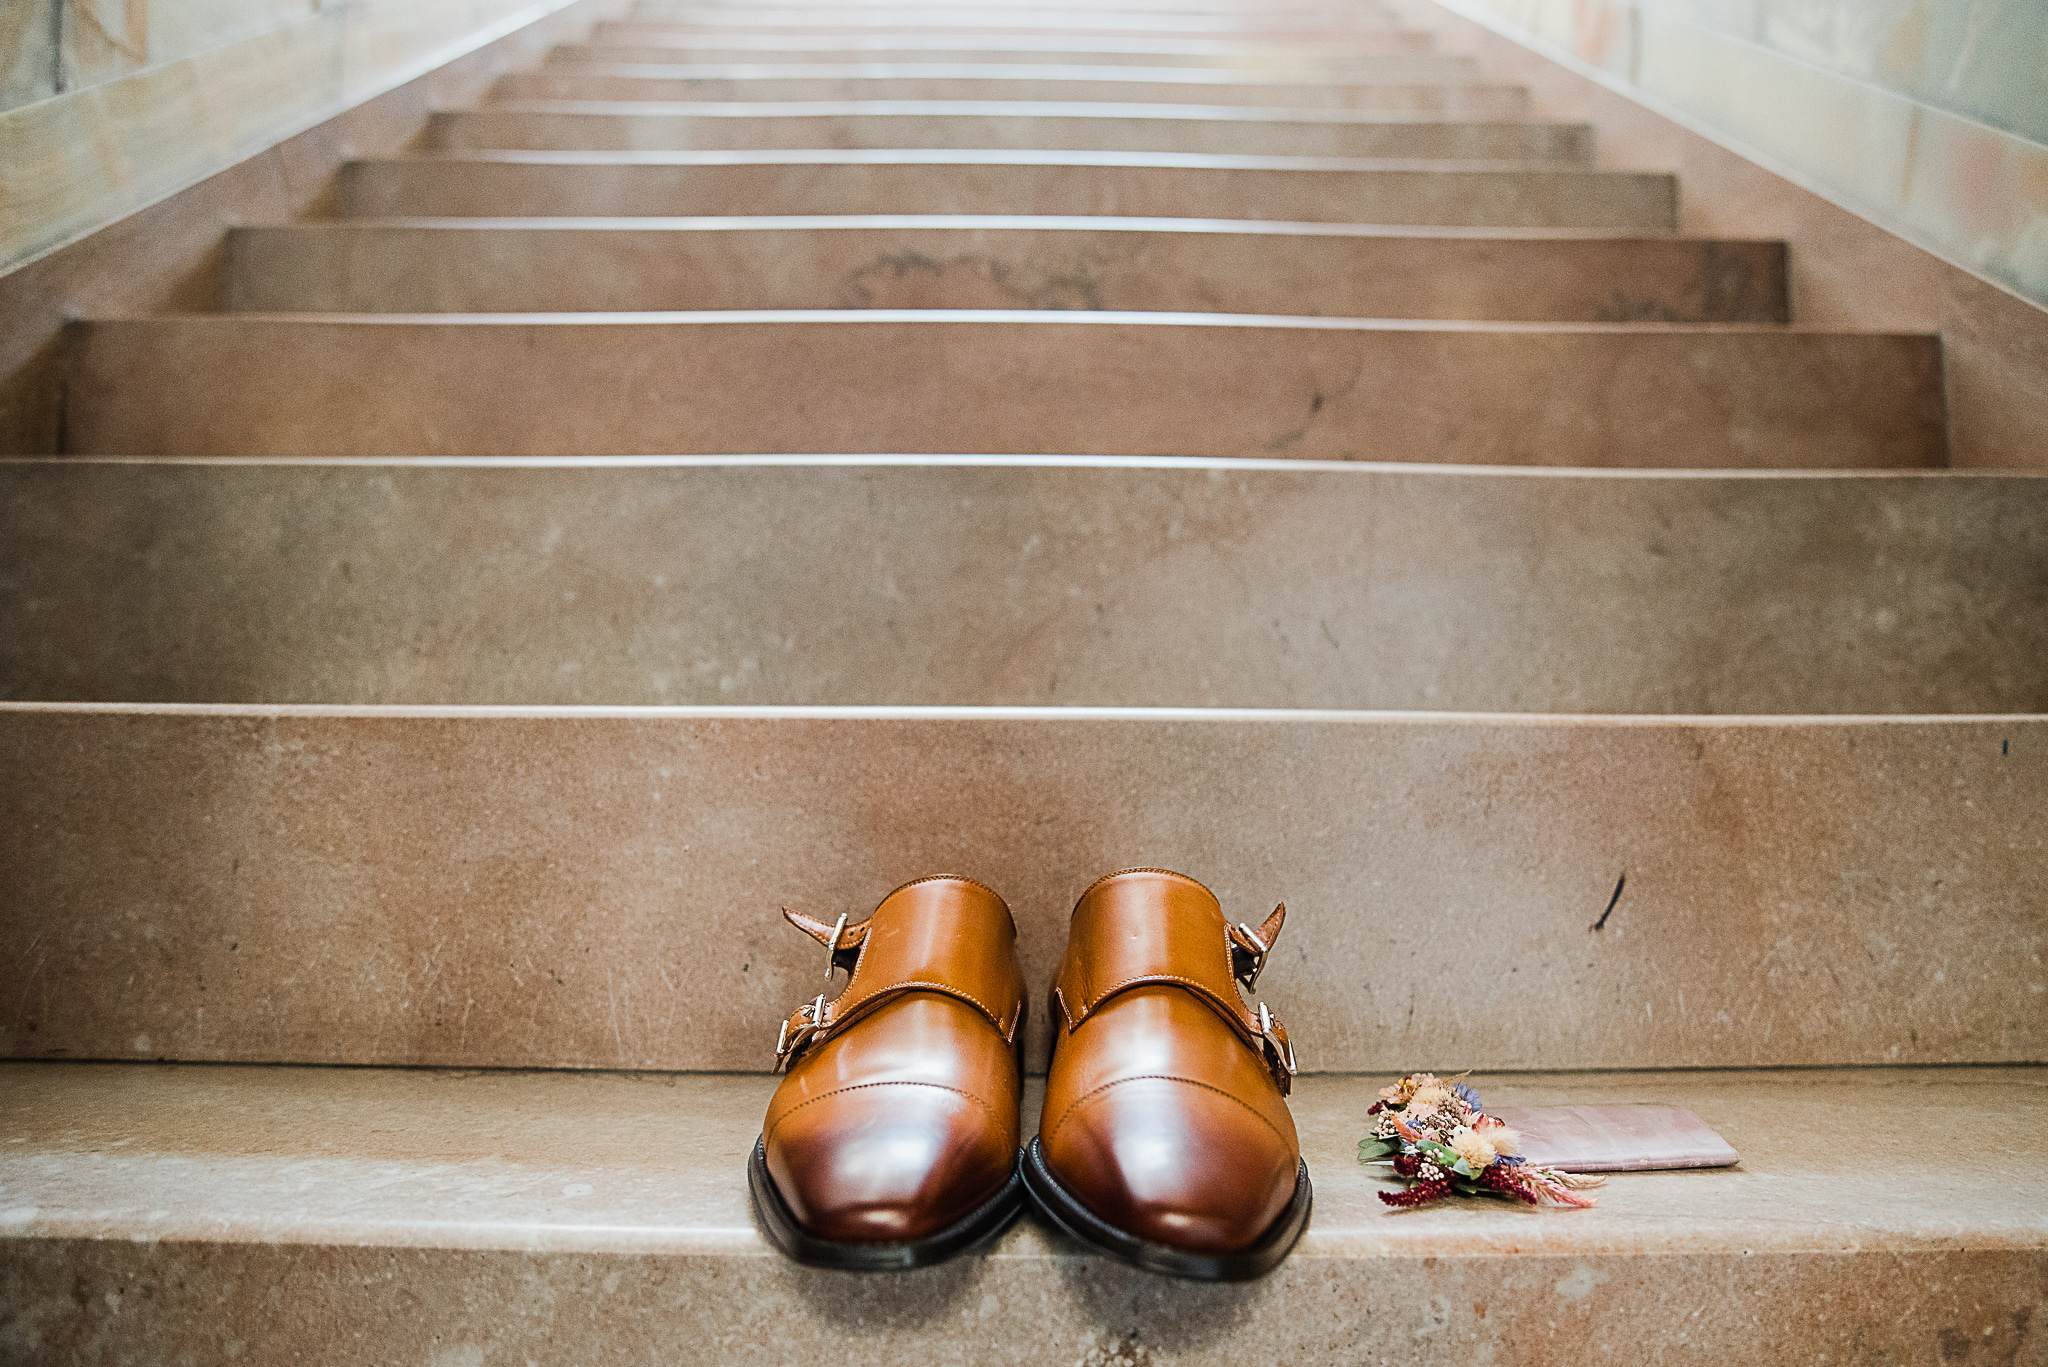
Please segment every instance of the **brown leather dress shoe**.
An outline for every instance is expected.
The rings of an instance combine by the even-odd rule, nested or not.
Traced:
[[[1002,1230],[1019,1212],[1024,1197],[1017,1172],[1020,1083],[1018,1048],[1025,1007],[1014,920],[1000,896],[980,883],[962,877],[932,877],[899,887],[860,925],[829,925],[786,910],[785,917],[828,948],[833,967],[850,970],[848,985],[835,1001],[821,995],[784,1021],[776,1061],[789,1071],[772,1099],[749,1167],[750,1189],[762,1227],[779,1249],[805,1263],[857,1270],[916,1267],[945,1259]]]
[[[1076,907],[1051,1000],[1054,1049],[1041,1125],[1024,1158],[1024,1177],[1035,1203],[1051,1221],[1088,1243],[1147,1269],[1204,1280],[1247,1280],[1269,1271],[1290,1251],[1308,1221],[1312,1188],[1285,1098],[1295,1066],[1285,1030],[1262,1005],[1248,1008],[1239,987],[1252,988],[1285,917],[1283,904],[1256,930],[1227,924],[1212,892],[1193,880],[1165,870],[1137,869],[1109,875],[1084,892]]]

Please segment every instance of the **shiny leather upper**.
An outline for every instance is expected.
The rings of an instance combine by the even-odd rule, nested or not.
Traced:
[[[838,960],[855,955],[849,982],[816,1023],[798,1013],[799,1044],[764,1121],[763,1143],[768,1169],[793,1216],[818,1238],[842,1242],[904,1242],[928,1236],[962,1218],[998,1191],[1012,1174],[1018,1142],[1020,1081],[1015,1044],[1025,1004],[1012,915],[994,891],[965,878],[921,879],[892,892],[868,921],[841,932]],[[825,944],[833,928],[789,912],[791,922]]]
[[[1294,1196],[1300,1157],[1299,1140],[1283,1094],[1285,1035],[1276,1025],[1277,1047],[1267,1044],[1259,1015],[1239,994],[1239,971],[1253,936],[1269,945],[1285,915],[1282,908],[1252,935],[1229,927],[1213,894],[1192,879],[1163,870],[1133,870],[1109,876],[1089,889],[1078,902],[1052,996],[1055,1047],[1039,1134],[1045,1163],[1064,1188],[1100,1218],[1136,1237],[1193,1253],[1227,1253],[1248,1248],[1274,1223]]]

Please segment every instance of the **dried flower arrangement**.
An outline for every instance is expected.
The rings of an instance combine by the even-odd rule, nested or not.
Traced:
[[[1477,1091],[1456,1078],[1447,1081],[1429,1073],[1412,1073],[1384,1089],[1366,1114],[1376,1118],[1374,1132],[1359,1144],[1359,1162],[1388,1165],[1411,1184],[1405,1192],[1378,1192],[1380,1201],[1395,1207],[1416,1207],[1451,1194],[1508,1196],[1528,1203],[1591,1207],[1597,1200],[1581,1192],[1604,1184],[1605,1178],[1534,1166],[1519,1156],[1520,1136],[1497,1117],[1485,1114]]]

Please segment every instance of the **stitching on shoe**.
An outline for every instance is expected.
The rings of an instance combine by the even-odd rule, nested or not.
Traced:
[[[929,980],[912,980],[887,985],[869,992],[858,998],[854,1005],[864,1007],[888,994],[921,991],[963,1000],[978,1008],[999,1033],[1004,1033],[1000,1015],[977,997],[951,984]],[[847,1022],[844,1017],[834,1021],[827,1038],[832,1037]],[[844,992],[841,997],[830,1004],[836,1007],[844,997]]]
[[[808,1098],[789,1109],[771,1126],[764,1130],[764,1141],[773,1137],[775,1131],[799,1111],[815,1103],[850,1093],[874,1088],[896,1086],[922,1087],[948,1092],[961,1097],[980,1107],[1000,1127],[1001,1118],[992,1106],[982,1099],[960,1089],[932,1082],[906,1079],[902,1080],[884,1080],[861,1084],[853,1084]]]
[[[1214,892],[1198,880],[1175,870],[1154,866],[1137,866],[1118,870],[1102,876],[1089,885],[1078,897],[1075,905],[1077,910],[1081,901],[1103,884],[1123,876],[1142,873],[1167,875],[1198,887],[1214,900],[1218,900]]]
[[[1095,1014],[1111,997],[1128,988],[1137,986],[1175,984],[1186,986],[1202,998],[1220,1006],[1233,1007],[1230,1018],[1242,1031],[1250,1027],[1243,1017],[1244,1010],[1241,995],[1237,1003],[1232,1004],[1217,996],[1209,985],[1183,975],[1171,974],[1141,973],[1114,983],[1103,989],[1085,1008],[1082,1015],[1084,1021]]]
[[[1271,1121],[1243,1099],[1214,1085],[1194,1079],[1167,1074],[1147,1074],[1123,1078],[1099,1086],[1071,1102],[1053,1127],[1048,1138],[1055,1138],[1081,1106],[1109,1091],[1128,1082],[1147,1080],[1164,1080],[1191,1086],[1215,1093],[1246,1109],[1284,1143],[1286,1138]]]
[[[1212,998],[1216,995],[1209,985],[1184,975],[1160,973],[1138,973],[1110,984],[1097,994],[1089,1009],[1090,1014],[1111,996],[1127,987],[1155,983],[1173,982],[1195,988],[1203,997]]]
[[[876,909],[896,895],[912,887],[934,882],[955,882],[967,884],[980,889],[993,897],[1009,919],[1014,933],[1016,929],[1014,913],[1000,893],[983,881],[961,874],[934,874],[912,879],[894,889],[877,903]]]

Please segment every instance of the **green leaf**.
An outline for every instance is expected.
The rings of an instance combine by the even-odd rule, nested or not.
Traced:
[[[1366,1162],[1398,1152],[1398,1144],[1392,1141],[1370,1138],[1359,1142],[1359,1162]]]

